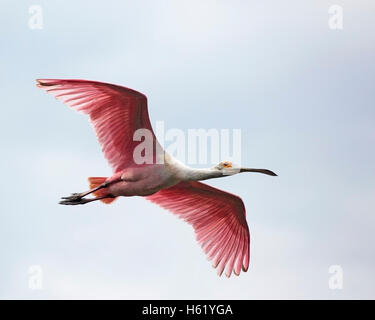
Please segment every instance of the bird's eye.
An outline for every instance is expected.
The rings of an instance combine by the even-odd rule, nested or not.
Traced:
[[[225,162],[224,161],[223,166],[227,168],[231,167],[231,163],[229,162]]]

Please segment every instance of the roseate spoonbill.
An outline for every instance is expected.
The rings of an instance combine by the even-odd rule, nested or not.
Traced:
[[[148,113],[146,95],[125,87],[100,82],[81,80],[38,79],[37,85],[76,110],[88,114],[93,125],[105,156],[113,169],[114,173],[112,177],[89,177],[90,190],[62,198],[61,205],[77,205],[99,200],[108,204],[120,196],[142,196],[177,215],[193,226],[198,241],[220,276],[224,270],[227,277],[233,272],[239,276],[241,269],[246,272],[249,266],[250,246],[250,235],[245,216],[245,207],[240,197],[199,182],[208,179],[221,177],[240,172],[256,172],[276,176],[272,171],[264,169],[238,168],[229,161],[223,161],[214,167],[205,169],[193,169],[183,164],[166,153],[159,145],[153,132]],[[154,160],[140,165],[134,160],[133,151],[140,142],[133,139],[134,132],[139,128],[148,129],[151,133],[152,141],[156,147],[151,155]],[[95,198],[84,198],[92,193]]]

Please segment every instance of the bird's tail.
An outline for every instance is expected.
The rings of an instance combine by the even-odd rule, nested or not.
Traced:
[[[96,188],[97,187],[106,181],[108,179],[105,177],[90,177],[88,178],[90,189]],[[102,197],[107,195],[108,193],[107,187],[93,192],[93,195],[96,197]],[[99,199],[104,203],[109,204],[113,202],[116,198],[107,198],[103,199]]]

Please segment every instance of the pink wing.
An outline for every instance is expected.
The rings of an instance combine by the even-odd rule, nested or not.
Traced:
[[[236,275],[240,275],[241,267],[243,271],[247,271],[249,264],[250,248],[250,238],[249,229],[245,218],[246,214],[244,205],[241,199],[237,196],[212,187],[199,182],[182,182],[174,186],[160,191],[146,198],[177,215],[189,223],[193,225],[198,241],[207,255],[209,260],[213,260],[213,266],[218,268],[218,274],[221,275],[225,268],[225,274],[229,277],[233,270]]]
[[[125,87],[93,81],[79,80],[37,79],[37,86],[52,94],[74,109],[88,114],[93,125],[105,156],[115,172],[120,171],[130,166],[134,165],[133,156],[134,147],[140,142],[133,141],[133,134],[137,129],[144,128],[151,131],[153,138],[154,152],[157,141],[150,122],[147,107],[147,97],[141,93]]]

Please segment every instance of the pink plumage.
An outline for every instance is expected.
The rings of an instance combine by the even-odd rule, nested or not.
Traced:
[[[196,181],[191,181],[187,182],[182,182],[172,187],[160,191],[146,198],[177,215],[193,226],[196,234],[196,238],[198,242],[202,247],[209,259],[213,261],[213,265],[217,270],[219,275],[221,275],[226,265],[226,274],[229,278],[233,269],[235,275],[239,275],[241,270],[247,271],[249,264],[249,244],[250,240],[249,229],[245,217],[245,208],[241,199],[237,196]]]
[[[74,109],[89,115],[91,123],[94,127],[99,143],[101,144],[104,155],[115,172],[124,169],[133,163],[133,151],[137,142],[133,140],[133,133],[138,129],[145,128],[153,132],[151,124],[149,119],[147,107],[147,97],[141,93],[125,87],[93,81],[76,80],[38,79],[37,86],[52,94],[58,99]]]
[[[142,196],[177,215],[193,226],[198,241],[220,276],[224,272],[229,277],[233,271],[238,276],[241,270],[247,271],[249,266],[250,250],[250,237],[244,205],[241,199],[237,196],[197,181],[226,176],[232,169],[234,174],[241,172],[257,172],[273,176],[277,175],[268,169],[238,168],[229,161],[223,161],[213,168],[201,169],[194,169],[184,165],[162,150],[153,132],[148,113],[147,100],[145,95],[132,89],[116,85],[93,81],[77,80],[39,79],[36,84],[75,110],[88,114],[104,154],[114,172],[113,177],[90,177],[90,190],[64,197],[60,204],[69,205],[78,205],[100,200],[108,204],[119,196]],[[133,152],[140,142],[134,140],[134,132],[139,129],[146,129],[150,131],[153,145],[152,161],[144,164],[134,161]],[[160,155],[164,159],[163,163],[155,161]],[[95,198],[85,198],[92,193]]]

